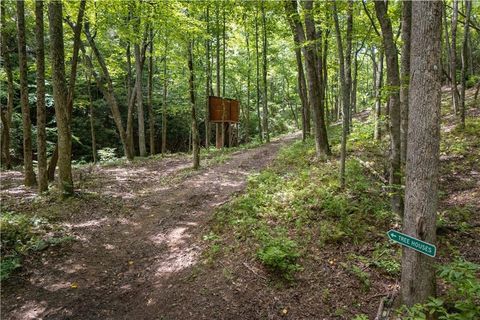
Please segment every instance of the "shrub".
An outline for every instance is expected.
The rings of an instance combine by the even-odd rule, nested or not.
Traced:
[[[106,148],[101,149],[97,151],[101,162],[110,162],[114,161],[118,159],[116,155],[116,148],[104,147]]]
[[[300,266],[296,263],[300,255],[298,250],[298,246],[296,242],[288,238],[279,236],[281,237],[266,237],[260,249],[257,253],[257,256],[262,263],[267,267],[276,272],[278,272],[287,279],[292,279],[293,273],[299,270]]]

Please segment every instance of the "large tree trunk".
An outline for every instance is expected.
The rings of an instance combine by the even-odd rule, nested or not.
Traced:
[[[142,158],[146,156],[145,129],[144,109],[143,107],[142,78],[143,70],[141,58],[140,45],[138,44],[134,44],[135,67],[136,75],[136,90],[137,112],[138,127],[139,149],[139,153]]]
[[[436,220],[438,197],[440,123],[441,81],[440,73],[441,45],[441,19],[442,5],[441,1],[421,1],[413,3],[412,11],[411,58],[411,71],[409,100],[410,110],[407,152],[406,175],[405,212],[403,227],[403,232],[411,236],[429,243],[436,243]],[[403,248],[402,261],[401,295],[403,303],[409,306],[419,303],[424,303],[431,296],[435,296],[435,282],[434,259],[408,248]]]
[[[3,65],[7,78],[7,108],[0,111],[2,124],[1,141],[1,163],[4,168],[11,169],[10,144],[10,134],[11,120],[13,112],[13,101],[14,97],[13,76],[11,63],[9,49],[7,46],[9,35],[7,34],[5,8],[5,1],[0,1],[1,21],[1,55],[3,59]]]
[[[407,143],[408,121],[408,95],[409,87],[410,65],[410,48],[411,26],[412,2],[408,0],[402,0],[402,39],[401,70],[401,90],[400,94],[401,112],[401,158],[402,164],[405,164],[406,160]]]
[[[36,94],[37,110],[37,150],[38,172],[38,191],[43,192],[48,190],[47,162],[46,145],[46,116],[45,93],[45,64],[44,41],[44,28],[43,5],[43,1],[37,0],[35,3],[36,29],[36,42],[37,46],[36,55],[37,72],[36,79],[37,90]]]
[[[115,124],[119,133],[123,148],[125,154],[128,160],[133,160],[134,156],[129,142],[127,138],[127,135],[123,126],[121,115],[116,98],[114,94],[113,84],[108,70],[104,59],[97,47],[94,40],[91,35],[88,27],[90,26],[86,22],[85,24],[84,32],[92,50],[97,59],[102,71],[103,77],[106,82],[106,89],[102,84],[97,81],[104,94],[106,100],[111,109]],[[93,70],[93,66],[91,66]]]
[[[352,85],[351,59],[352,55],[352,42],[353,20],[353,0],[348,0],[348,14],[347,21],[346,40],[345,63],[345,80],[347,92],[346,92],[348,100],[348,108],[346,109],[348,122],[347,133],[350,133],[350,128],[352,125],[351,95]]]
[[[452,86],[451,85],[452,99],[453,109],[456,115],[457,111],[458,113],[459,96],[456,79],[456,61],[457,57],[456,52],[457,28],[458,20],[458,0],[453,0],[453,9],[451,23],[451,38],[452,36],[451,47],[450,74]]]
[[[63,20],[62,5],[61,1],[50,1],[49,7],[50,43],[50,49],[52,65],[52,80],[55,109],[58,137],[58,156],[59,178],[58,182],[60,190],[66,195],[73,195],[73,184],[71,166],[71,150],[72,146],[71,133],[71,129],[69,121],[68,98],[68,90],[66,84],[64,51],[63,34]]]
[[[267,87],[268,89],[267,80],[267,49],[268,51],[267,37],[265,7],[265,2],[266,1],[262,0],[261,5],[262,19],[263,39],[263,48],[262,52],[263,60],[263,85],[264,89],[263,98],[263,118],[262,116],[263,123],[262,127],[263,127],[266,142],[270,142],[270,135],[268,122],[269,120],[268,104],[268,100]]]
[[[462,49],[461,60],[462,64],[461,75],[461,81],[460,104],[460,116],[461,120],[460,125],[461,128],[465,128],[465,115],[466,111],[465,100],[466,82],[468,65],[468,60],[467,58],[468,54],[469,32],[471,12],[472,3],[471,0],[465,0],[465,8],[466,12],[465,14],[464,29],[464,33]]]
[[[383,44],[385,50],[387,69],[387,81],[390,89],[389,102],[389,118],[390,140],[390,174],[389,181],[391,188],[391,207],[393,212],[401,216],[403,211],[402,198],[400,190],[402,174],[401,172],[400,149],[400,128],[401,120],[399,87],[400,89],[400,80],[398,66],[398,58],[397,49],[394,40],[391,22],[388,16],[386,4],[383,0],[375,1],[375,9],[377,17],[380,23],[382,32]]]
[[[192,52],[193,43],[189,41],[188,48],[188,66],[190,74],[189,79],[189,88],[191,107],[191,124],[192,142],[193,164],[193,168],[197,170],[200,166],[200,146],[199,139],[198,126],[196,113],[195,96],[194,79],[193,56]]]
[[[314,118],[315,142],[317,157],[327,156],[331,154],[330,148],[328,144],[328,140],[324,118],[324,112],[321,100],[321,89],[322,91],[321,79],[322,75],[317,71],[317,59],[319,59],[316,53],[316,47],[315,42],[317,41],[312,11],[313,9],[313,0],[305,0],[305,20],[306,36],[302,37],[308,41],[305,45],[305,56],[309,90],[309,97]],[[294,12],[297,12],[296,7],[296,2],[291,1],[294,6]],[[298,21],[298,14],[294,14],[294,19]],[[299,29],[298,22],[297,24],[297,30]],[[301,32],[303,34],[303,27]]]
[[[155,155],[155,131],[154,124],[153,101],[153,74],[154,70],[153,63],[153,30],[150,26],[149,33],[150,40],[149,49],[149,62],[148,67],[149,71],[148,78],[148,102],[149,137],[150,155]]]
[[[35,174],[33,168],[33,160],[31,124],[30,111],[28,99],[28,89],[27,66],[26,39],[24,3],[23,1],[17,1],[17,27],[18,53],[20,82],[20,94],[22,115],[23,131],[23,144],[24,166],[24,182],[25,186],[33,186],[36,182]]]
[[[375,93],[375,97],[374,116],[375,120],[374,137],[375,140],[380,140],[382,135],[381,114],[381,94],[383,83],[383,65],[384,59],[383,48],[379,53],[379,59],[377,63],[376,59],[376,51],[373,47],[371,55],[374,66],[374,71]]]
[[[129,42],[126,49],[127,65],[127,99],[128,103],[127,112],[127,118],[126,131],[127,139],[129,143],[131,155],[135,155],[133,124],[134,119],[133,118],[134,108],[136,100],[136,86],[135,88],[136,82],[132,87],[132,74],[131,51],[131,46]]]
[[[67,117],[69,123],[71,123],[71,118],[73,110],[73,104],[74,92],[76,80],[76,74],[78,62],[78,58],[81,41],[81,37],[82,23],[86,5],[86,0],[81,0],[78,11],[76,25],[73,26],[74,35],[72,60],[70,72],[70,80],[68,88],[67,105],[67,111],[68,109]],[[47,172],[49,180],[53,182],[58,159],[58,140],[48,166]]]
[[[341,155],[340,164],[340,185],[343,189],[345,186],[345,173],[346,151],[346,143],[349,125],[350,95],[351,91],[349,85],[348,75],[350,71],[348,66],[349,58],[345,59],[349,54],[347,49],[346,56],[344,54],[337,9],[336,2],[333,3],[334,9],[334,18],[336,35],[339,66],[340,79],[343,105],[342,124]],[[347,44],[347,47],[351,49],[351,30],[352,28],[349,26],[352,22],[351,13],[351,1],[349,1],[349,17],[347,18],[347,43],[350,41],[350,48]],[[350,32],[350,36],[348,36],[349,31]]]
[[[297,84],[299,96],[301,101],[302,107],[302,140],[304,141],[309,136],[310,132],[310,114],[309,105],[305,80],[305,76],[304,72],[300,46],[301,45],[299,37],[295,25],[295,23],[291,17],[292,11],[290,3],[286,0],[285,5],[288,21],[292,31],[294,43],[294,50],[296,59],[297,67],[297,78],[298,84]]]

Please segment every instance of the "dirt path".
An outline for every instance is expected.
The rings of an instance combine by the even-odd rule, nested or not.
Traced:
[[[75,212],[64,212],[68,218],[63,223],[79,240],[61,248],[53,248],[37,254],[26,262],[22,272],[10,279],[2,289],[2,316],[6,319],[173,319],[182,314],[181,307],[172,312],[171,308],[176,305],[177,298],[173,286],[179,273],[193,268],[198,262],[202,251],[200,238],[214,209],[245,188],[247,175],[266,167],[275,157],[281,146],[296,139],[297,135],[289,135],[262,147],[233,153],[226,162],[202,170],[197,173],[187,171],[190,164],[187,158],[177,158],[155,162],[140,166],[103,168],[87,177],[82,176],[86,190],[95,191],[102,199],[108,197],[111,201],[109,206],[98,205],[94,198],[87,196]],[[2,190],[4,196],[12,189]],[[181,318],[190,318],[187,313]],[[175,173],[177,178],[170,179]]]

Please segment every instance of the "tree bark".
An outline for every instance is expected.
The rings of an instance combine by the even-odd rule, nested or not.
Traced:
[[[457,30],[458,18],[458,0],[453,0],[453,8],[451,24],[451,38],[452,36],[451,47],[450,74],[452,85],[451,87],[453,110],[456,115],[458,112],[459,98],[459,94],[457,86],[456,75],[456,62],[457,58],[456,51]]]
[[[262,124],[262,119],[260,111],[260,77],[259,72],[260,74],[259,65],[259,47],[258,24],[258,5],[256,5],[255,20],[255,41],[256,63],[256,105],[258,121],[258,127],[260,142],[263,142],[263,136],[264,136]]]
[[[165,44],[164,42],[165,47],[163,71],[164,82],[163,85],[163,92],[162,115],[162,137],[161,154],[165,154],[167,150],[167,92],[168,88],[167,69],[167,64],[168,42],[168,38],[166,33],[165,35]]]
[[[306,86],[302,60],[299,35],[296,28],[295,23],[292,16],[295,12],[291,13],[293,8],[289,1],[285,1],[285,8],[287,16],[288,21],[292,31],[294,43],[294,48],[297,66],[297,78],[298,84],[297,84],[299,95],[301,101],[302,107],[302,139],[304,142],[310,133],[310,114],[309,105]]]
[[[346,151],[346,142],[348,133],[349,121],[350,99],[350,90],[348,80],[349,67],[345,68],[349,61],[344,54],[341,32],[339,24],[338,13],[336,2],[333,3],[334,9],[334,19],[336,35],[337,47],[339,66],[340,80],[342,92],[343,109],[342,120],[341,156],[340,157],[340,185],[343,189],[345,186],[345,173]],[[347,24],[352,23],[350,8],[349,9],[349,18],[347,18]],[[347,39],[348,37],[348,32],[351,31],[351,27],[347,27]],[[350,41],[350,50],[351,48],[351,36],[347,43]],[[349,7],[350,7],[351,1],[349,1]],[[348,48],[346,54],[348,57]]]
[[[20,80],[20,98],[22,114],[23,142],[24,170],[24,184],[28,187],[32,186],[36,183],[36,179],[33,167],[32,135],[31,126],[30,109],[28,99],[28,89],[27,66],[26,39],[24,2],[22,1],[17,1],[17,31],[19,68]]]
[[[211,76],[210,53],[210,39],[205,40],[206,60],[206,78],[205,89],[206,93],[205,98],[205,146],[208,150],[210,146],[210,130],[209,105],[210,86],[211,80]],[[206,32],[208,37],[210,36],[210,10],[209,12],[210,7],[210,3],[208,1],[206,11],[206,28],[207,28]]]
[[[127,140],[129,141],[130,151],[133,156],[135,153],[135,149],[133,127],[133,123],[134,119],[133,118],[134,108],[136,101],[136,82],[132,87],[132,74],[131,51],[131,45],[129,41],[126,48],[127,66],[127,87],[128,85],[127,94],[127,99],[128,103],[127,112],[127,119],[126,130]]]
[[[7,45],[9,37],[7,33],[5,7],[5,1],[0,1],[1,28],[1,55],[3,59],[3,65],[7,78],[7,108],[0,111],[2,124],[1,143],[1,162],[3,167],[7,169],[11,169],[10,144],[10,134],[11,120],[13,112],[13,101],[14,97],[13,76],[9,49]]]
[[[43,5],[43,0],[35,0],[36,32],[36,42],[37,46],[36,55],[37,72],[36,79],[37,90],[36,94],[37,110],[37,151],[38,173],[38,190],[40,193],[48,190],[47,162],[46,145],[46,116],[45,93],[45,64],[44,41],[44,28]]]
[[[97,156],[96,139],[95,132],[94,109],[92,96],[91,89],[91,75],[90,73],[87,77],[87,84],[89,100],[89,110],[90,126],[91,140],[92,154],[93,162],[97,164]]]
[[[383,0],[375,1],[375,8],[376,14],[381,26],[383,42],[385,52],[387,68],[387,81],[389,88],[389,114],[390,148],[390,164],[389,181],[391,189],[391,207],[393,212],[401,216],[403,211],[402,199],[400,190],[402,174],[401,175],[400,142],[400,126],[401,122],[400,103],[400,96],[399,92],[400,86],[400,80],[398,66],[398,58],[397,49],[394,40],[391,22],[388,16],[386,4]]]
[[[374,65],[374,71],[375,93],[375,104],[374,111],[375,119],[374,140],[381,140],[382,131],[381,118],[381,94],[383,83],[383,65],[384,57],[383,50],[380,50],[379,55],[379,59],[377,63],[376,58],[376,53],[373,47],[372,50],[372,61]]]
[[[313,7],[313,0],[305,0],[305,17],[306,37],[302,37],[308,41],[305,45],[305,56],[309,90],[309,97],[314,118],[315,142],[317,157],[322,157],[330,155],[331,153],[329,145],[324,118],[324,113],[323,106],[321,102],[321,76],[318,72],[316,63],[319,57],[316,54],[316,45],[315,47],[316,37],[315,26],[312,13]],[[296,7],[296,2],[291,1],[294,6],[294,12],[297,12]],[[302,28],[301,34],[303,32],[303,28],[297,24],[297,29]],[[298,21],[297,14],[293,18]]]
[[[465,6],[466,14],[465,12],[464,31],[464,35],[463,39],[461,61],[462,65],[461,74],[461,81],[460,104],[460,127],[465,129],[465,115],[466,111],[465,100],[466,82],[468,65],[468,59],[467,61],[468,54],[469,32],[471,12],[472,3],[471,0],[465,0]]]
[[[193,163],[193,167],[196,171],[200,166],[200,148],[198,128],[196,112],[195,97],[194,78],[193,57],[192,50],[193,44],[191,41],[188,45],[188,66],[190,74],[189,81],[189,88],[191,107],[191,121],[192,143]]]
[[[137,111],[138,129],[139,149],[139,153],[141,157],[146,157],[145,128],[145,124],[143,103],[142,80],[143,69],[141,61],[140,45],[138,43],[134,45],[135,66],[136,76],[136,91]]]
[[[251,83],[251,65],[250,42],[250,34],[248,30],[248,25],[245,16],[245,36],[247,52],[247,88],[247,102],[245,114],[245,123],[244,127],[245,141],[248,143],[250,140],[249,123],[250,125],[250,105]]]
[[[262,0],[261,5],[262,18],[263,42],[263,48],[262,52],[263,60],[263,87],[264,91],[263,96],[263,118],[262,116],[263,123],[262,127],[263,127],[266,143],[270,142],[269,121],[268,100],[267,87],[268,89],[267,80],[267,52],[268,48],[267,37],[267,30],[265,8],[265,2],[266,1]]]
[[[349,0],[348,3],[347,29],[346,32],[346,41],[345,64],[345,80],[347,88],[348,107],[346,110],[347,119],[348,119],[347,133],[350,133],[350,129],[352,125],[351,95],[352,87],[352,74],[351,70],[352,44],[353,22],[353,0]]]
[[[150,155],[155,155],[155,134],[153,106],[153,74],[154,70],[153,63],[153,45],[154,39],[152,26],[149,29],[149,36],[150,40],[149,49],[149,62],[148,67],[149,71],[148,78],[148,102],[147,100],[148,105],[149,131],[149,137]]]
[[[61,1],[52,1],[49,4],[50,46],[51,59],[52,63],[52,81],[58,137],[58,158],[59,176],[58,185],[63,194],[68,196],[73,194],[73,183],[71,167],[71,150],[72,146],[71,133],[71,129],[69,121],[68,98],[68,90],[66,85],[65,66],[63,35],[63,20],[62,5]]]
[[[82,23],[86,5],[86,0],[81,0],[78,11],[76,25],[73,26],[74,35],[72,60],[70,74],[70,80],[68,88],[67,103],[67,111],[68,109],[67,117],[69,123],[71,123],[71,118],[73,110],[73,102],[76,79],[78,60],[79,51],[81,43],[81,37]],[[57,164],[58,159],[59,145],[58,147],[58,140],[48,166],[47,173],[49,181],[54,181],[55,172]]]
[[[409,83],[410,71],[410,48],[411,28],[412,2],[408,0],[402,0],[402,22],[401,29],[402,27],[401,35],[402,39],[401,70],[401,87],[400,91],[401,115],[401,161],[404,165],[406,161],[408,124],[408,107],[409,109],[408,100]]]
[[[409,99],[410,111],[407,149],[406,178],[405,213],[402,232],[426,242],[436,244],[436,219],[438,199],[439,155],[440,128],[441,78],[440,74],[441,44],[441,19],[442,5],[441,1],[421,1],[413,3],[412,9],[411,60],[411,70]],[[431,296],[435,296],[435,282],[434,259],[408,248],[403,248],[402,261],[401,294],[403,303],[409,306],[419,303],[424,303]]]

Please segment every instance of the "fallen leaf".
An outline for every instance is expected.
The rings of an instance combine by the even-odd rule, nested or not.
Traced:
[[[71,288],[74,289],[78,288],[78,284],[75,282],[74,281],[71,285]]]

